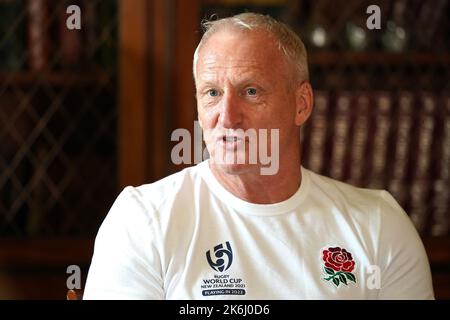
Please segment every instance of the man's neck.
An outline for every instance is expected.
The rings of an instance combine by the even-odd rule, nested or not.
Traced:
[[[239,198],[245,201],[258,204],[268,204],[277,203],[289,199],[299,188],[302,179],[300,165],[300,157],[294,159],[285,157],[284,161],[289,160],[288,163],[281,163],[281,158],[279,169],[277,173],[273,175],[261,175],[260,170],[253,170],[239,174],[231,174],[226,172],[218,166],[210,162],[210,167],[213,174],[222,186],[228,191]]]

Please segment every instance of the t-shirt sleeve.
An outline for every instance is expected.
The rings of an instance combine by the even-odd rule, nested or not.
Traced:
[[[143,206],[142,197],[137,189],[128,187],[123,190],[114,203],[107,216],[102,224],[96,237],[94,251],[84,291],[83,299],[164,299],[163,281],[160,255],[158,248],[157,224],[149,211],[152,210],[151,206]]]
[[[410,219],[404,211],[391,195],[387,191],[382,191],[379,208],[380,212],[379,244],[378,259],[380,266],[381,287],[379,291],[379,299],[414,299],[418,300],[429,299],[434,299],[430,268],[426,252],[422,242],[415,228]]]

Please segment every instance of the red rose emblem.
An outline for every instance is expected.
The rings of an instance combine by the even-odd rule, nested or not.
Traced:
[[[343,248],[337,247],[330,247],[327,249],[322,251],[322,258],[324,262],[325,267],[324,268],[325,273],[328,277],[323,280],[331,281],[338,287],[340,283],[348,284],[348,280],[356,283],[356,278],[352,272],[355,268],[355,262],[353,259],[352,254]]]
[[[352,272],[355,266],[352,255],[346,249],[342,249],[339,247],[331,247],[327,250],[323,250],[323,259],[326,267],[331,268],[335,271],[339,271]]]

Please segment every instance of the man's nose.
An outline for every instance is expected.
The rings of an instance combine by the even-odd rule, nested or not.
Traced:
[[[232,93],[225,93],[222,101],[222,105],[220,110],[219,121],[220,125],[224,128],[237,128],[241,125],[243,117],[242,111],[242,107],[238,97]]]

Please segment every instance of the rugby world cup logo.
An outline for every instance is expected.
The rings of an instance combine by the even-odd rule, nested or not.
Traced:
[[[227,241],[224,248],[224,244],[220,244],[214,247],[214,251],[215,261],[212,261],[210,249],[206,253],[206,257],[208,262],[212,269],[216,271],[223,272],[227,270],[231,266],[233,259],[233,255],[231,246],[229,242]]]

